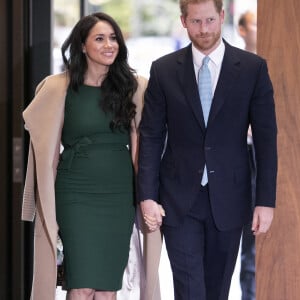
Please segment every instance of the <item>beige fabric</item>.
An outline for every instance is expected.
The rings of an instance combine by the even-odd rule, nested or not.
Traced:
[[[144,245],[144,250],[143,254],[144,262],[146,277],[146,285],[144,293],[144,300],[161,300],[160,289],[158,271],[162,246],[162,235],[159,230],[154,232],[149,233],[149,232],[145,234]]]
[[[59,157],[61,134],[63,124],[65,97],[69,80],[65,72],[57,75],[53,75],[46,78],[38,85],[34,99],[23,113],[26,128],[30,134],[30,141],[27,170],[24,189],[22,213],[22,220],[31,221],[35,220],[34,247],[34,273],[31,300],[54,300],[56,287],[56,259],[57,227],[55,211],[55,195],[54,186],[57,166]],[[159,289],[154,292],[147,289],[157,286],[152,281],[158,282],[158,270],[159,256],[155,256],[161,250],[153,252],[146,250],[148,246],[143,250],[150,255],[145,261],[151,261],[151,266],[143,270],[141,260],[137,263],[134,257],[141,258],[140,245],[138,235],[140,231],[136,226],[131,240],[129,264],[125,272],[124,287],[127,291],[125,300],[138,300],[138,298],[145,300],[160,300]],[[142,77],[138,77],[139,87],[135,95],[134,100],[138,111],[135,122],[139,123],[143,101],[143,95],[148,81]],[[155,241],[156,245],[151,241],[151,248],[161,249],[161,241]],[[144,241],[148,240],[149,235],[145,234]],[[140,275],[135,277],[132,272]],[[148,296],[155,294],[155,298]]]
[[[61,132],[63,121],[64,104],[68,80],[65,74],[47,77],[37,88],[35,97],[23,114],[26,126],[30,134],[30,145],[27,170],[24,191],[22,215],[23,220],[33,221],[35,215],[34,248],[34,273],[31,300],[38,300],[40,299],[51,300],[55,299],[56,279],[56,251],[57,229],[55,211],[54,184],[59,154]]]

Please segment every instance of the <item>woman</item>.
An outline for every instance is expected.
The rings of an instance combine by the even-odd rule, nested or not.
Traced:
[[[143,93],[146,86],[146,80],[136,76],[127,63],[127,50],[120,28],[111,17],[103,13],[96,13],[80,19],[61,48],[66,72],[45,78],[39,85],[35,97],[23,114],[26,126],[31,137],[23,204],[23,220],[33,220],[35,213],[35,239],[34,272],[32,300],[54,300],[56,284],[56,246],[58,227],[63,243],[64,251],[67,300],[85,299],[89,300],[116,299],[116,291],[121,290],[123,273],[128,261],[129,246],[134,220],[134,206],[133,167],[136,163],[136,154],[138,135],[137,130],[141,115]],[[63,153],[59,155],[61,142],[64,148]]]

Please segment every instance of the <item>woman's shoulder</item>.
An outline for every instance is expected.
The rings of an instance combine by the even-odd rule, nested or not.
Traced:
[[[143,87],[145,88],[147,86],[148,80],[147,78],[141,75],[136,75],[136,77],[138,84],[138,89],[139,87]]]
[[[144,93],[146,89],[148,82],[148,81],[145,77],[140,75],[136,75],[136,79],[138,83],[137,89],[133,97],[133,101],[137,106],[137,104],[142,102],[143,104],[143,99]]]
[[[144,103],[144,94],[147,87],[148,81],[146,78],[138,74],[136,78],[138,82],[138,86],[136,91],[133,97],[133,102],[136,106],[135,110],[136,110],[135,120],[136,124],[136,126],[137,128],[141,118],[141,115]]]
[[[66,71],[58,74],[50,75],[46,77],[37,85],[36,89],[36,93],[38,93],[42,88],[46,88],[50,90],[54,89],[55,90],[60,89],[58,88],[63,88],[63,89],[67,88],[69,81],[69,77]]]
[[[36,89],[35,96],[23,112],[23,116],[26,122],[32,116],[38,114],[48,113],[49,111],[53,110],[53,105],[55,106],[63,102],[65,97],[68,86],[69,81],[68,77],[66,73],[60,73],[62,74],[51,75],[44,78],[38,85]]]
[[[138,83],[137,89],[135,94],[139,95],[140,97],[141,93],[143,95],[147,87],[148,83],[148,79],[145,77],[141,75],[136,75],[136,79]]]

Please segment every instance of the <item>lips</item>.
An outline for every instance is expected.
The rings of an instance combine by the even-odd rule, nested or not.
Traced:
[[[210,35],[206,34],[207,35],[199,35],[199,38],[205,39],[210,38]]]
[[[107,57],[112,57],[114,54],[114,52],[104,52],[103,55]]]

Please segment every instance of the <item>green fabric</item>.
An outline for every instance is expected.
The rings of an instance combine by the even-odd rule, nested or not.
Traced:
[[[62,142],[64,149],[58,166],[55,189],[56,193],[56,208],[57,220],[64,248],[66,280],[67,288],[91,288],[99,290],[117,290],[121,288],[123,273],[128,261],[129,245],[134,218],[133,171],[129,147],[130,138],[128,132],[112,132],[109,127],[111,116],[104,113],[100,107],[101,90],[97,87],[81,86],[78,92],[68,90],[65,107],[65,116],[62,134]]]

